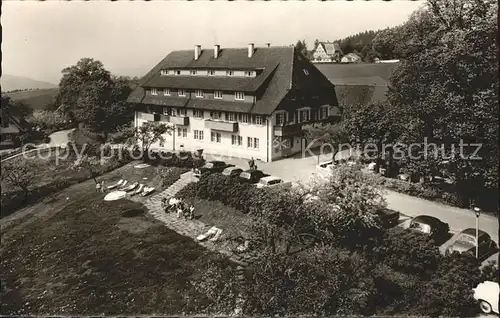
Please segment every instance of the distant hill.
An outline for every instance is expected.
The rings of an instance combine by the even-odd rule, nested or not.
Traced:
[[[58,92],[58,87],[54,88],[44,89],[30,90],[20,91],[5,93],[4,94],[8,96],[13,100],[22,102],[27,106],[33,110],[49,109],[53,107],[54,102]]]
[[[38,89],[44,89],[55,88],[58,86],[51,83],[40,81],[34,80],[29,78],[11,75],[6,74],[2,74],[1,79],[1,92],[7,92],[15,90]]]

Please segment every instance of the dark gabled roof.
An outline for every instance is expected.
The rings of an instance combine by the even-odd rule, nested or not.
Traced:
[[[252,58],[248,58],[248,52],[247,48],[227,49],[221,49],[218,58],[214,59],[213,50],[202,50],[198,60],[194,60],[194,50],[178,51],[172,52],[155,66],[140,82],[138,87],[130,94],[128,101],[132,103],[140,103],[189,107],[260,114],[271,114],[292,87],[299,88],[310,88],[333,87],[326,77],[313,65],[291,47],[283,47],[255,48]],[[146,96],[144,90],[149,87],[162,88],[175,88],[262,92],[260,98],[254,103],[249,103],[233,101],[218,101],[198,99],[182,99]],[[160,70],[165,69],[231,69],[235,70],[256,69],[262,69],[262,73],[254,78],[220,77],[161,76]],[[302,70],[307,69],[309,73],[307,77]]]

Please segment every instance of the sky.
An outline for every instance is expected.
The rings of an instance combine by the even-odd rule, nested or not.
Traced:
[[[7,1],[2,2],[2,73],[21,76],[58,84],[62,69],[76,63],[80,58],[89,57],[99,60],[115,75],[142,76],[172,50],[193,49],[196,44],[212,50],[214,43],[223,47],[246,47],[249,42],[261,47],[268,42],[272,45],[288,45],[296,43],[300,38],[305,40],[311,50],[315,39],[331,41],[368,30],[376,30],[401,24],[407,20],[411,13],[423,5],[424,1],[339,1],[255,1],[150,1],[119,1],[115,2],[103,1]]]

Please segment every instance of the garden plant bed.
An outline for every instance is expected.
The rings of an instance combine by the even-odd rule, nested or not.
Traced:
[[[51,203],[39,204],[28,208],[37,212],[36,223],[25,219],[18,219],[10,229],[2,233],[1,263],[2,295],[2,314],[76,314],[81,313],[114,315],[143,313],[148,314],[175,314],[201,312],[209,302],[206,297],[196,292],[190,282],[197,268],[203,268],[207,261],[221,259],[218,254],[208,252],[190,239],[177,234],[143,213],[138,213],[134,216],[124,217],[122,213],[128,210],[144,210],[142,204],[124,200],[106,202],[102,200],[104,194],[92,192],[92,181],[86,181],[87,188],[77,185],[67,189]]]

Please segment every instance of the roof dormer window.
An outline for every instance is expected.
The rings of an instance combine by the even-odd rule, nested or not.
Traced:
[[[163,76],[167,75],[167,70],[161,70],[160,72],[161,76]]]
[[[235,92],[235,100],[243,100],[245,99],[245,95],[244,92]]]
[[[197,73],[197,71],[195,70],[191,70],[190,73],[192,75],[196,75]]]
[[[245,76],[250,77],[252,77],[254,74],[254,72],[252,71],[245,71]]]
[[[226,74],[228,76],[233,76],[234,75],[234,71],[227,71]]]
[[[209,70],[208,73],[209,76],[214,76],[215,75],[215,71],[211,70]]]
[[[155,88],[151,88],[151,95],[158,95],[157,89]]]
[[[175,73],[177,75],[181,75],[181,71],[180,70],[176,70]]]

